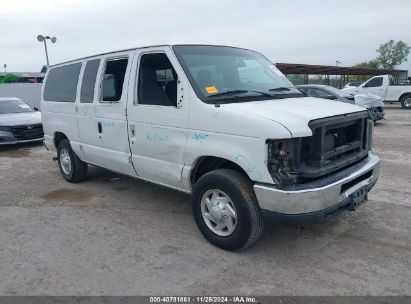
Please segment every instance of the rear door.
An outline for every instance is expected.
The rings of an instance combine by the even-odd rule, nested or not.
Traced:
[[[189,92],[187,80],[177,60],[169,47],[155,47],[136,51],[135,66],[136,72],[133,73],[133,90],[129,92],[128,120],[129,128],[130,146],[132,153],[132,161],[138,175],[141,178],[176,188],[183,188],[181,176],[184,164],[187,139],[187,131],[189,104],[189,98],[183,92]]]
[[[135,51],[126,51],[108,55],[103,57],[98,80],[99,84],[98,89],[98,98],[94,105],[93,124],[92,131],[99,144],[95,152],[95,160],[96,164],[114,171],[134,176],[136,175],[131,162],[131,157],[127,128],[127,105],[129,78]]]
[[[97,78],[100,66],[101,60],[99,57],[85,61],[83,64],[82,78],[77,106],[77,120],[79,136],[81,141],[81,147],[80,154],[84,160],[91,162],[95,162],[96,158],[98,157],[100,142],[96,134],[96,127],[94,119],[94,104],[98,95],[98,87]]]

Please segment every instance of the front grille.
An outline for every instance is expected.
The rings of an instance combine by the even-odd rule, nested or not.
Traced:
[[[10,127],[10,131],[16,139],[20,141],[25,140],[41,139],[44,135],[42,124],[35,124],[31,125],[23,125]]]
[[[331,164],[349,160],[352,156],[357,155],[362,152],[366,152],[366,136],[367,120],[368,114],[364,112],[347,115],[328,118],[312,121],[309,125],[313,132],[313,138],[304,138],[302,145],[306,152],[303,156],[303,160],[307,165],[322,169],[333,165]]]
[[[301,160],[300,165],[303,172],[302,176],[309,177],[316,177],[324,175],[349,165],[357,161],[367,155],[368,151],[367,140],[368,115],[366,111],[358,113],[348,114],[342,116],[332,117],[311,121],[309,125],[313,132],[313,137],[302,138],[302,143]]]

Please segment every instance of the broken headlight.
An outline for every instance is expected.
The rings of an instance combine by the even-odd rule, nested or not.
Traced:
[[[297,173],[294,168],[299,164],[300,160],[301,142],[301,138],[288,138],[290,139],[270,140],[267,141],[268,151],[267,163],[269,171],[274,181],[280,186],[292,184],[296,182],[297,177]]]

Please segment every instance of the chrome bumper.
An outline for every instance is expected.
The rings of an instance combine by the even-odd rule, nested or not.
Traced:
[[[364,188],[368,191],[374,186],[379,176],[380,162],[379,158],[370,153],[365,160],[334,175],[305,185],[301,189],[289,191],[280,190],[270,186],[265,185],[255,184],[254,188],[260,207],[263,211],[267,211],[287,215],[293,215],[313,213],[328,209],[333,206],[337,206],[343,202],[348,200],[351,195],[359,189]]]

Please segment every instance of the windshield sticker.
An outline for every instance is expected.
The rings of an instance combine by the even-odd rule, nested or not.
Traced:
[[[31,107],[25,104],[21,104],[18,106],[24,109],[30,108]]]
[[[210,87],[205,87],[205,91],[206,90],[208,94],[218,93],[218,91],[216,87],[214,86],[208,86]]]

